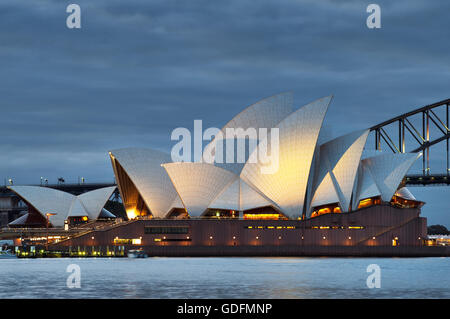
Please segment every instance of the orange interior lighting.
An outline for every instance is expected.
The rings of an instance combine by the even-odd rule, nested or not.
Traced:
[[[280,214],[244,214],[244,219],[249,220],[277,220],[280,218]]]

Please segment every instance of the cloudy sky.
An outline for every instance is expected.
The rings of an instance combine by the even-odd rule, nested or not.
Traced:
[[[107,150],[130,146],[151,147],[169,151],[172,145],[170,134],[175,127],[193,127],[193,119],[202,119],[205,127],[220,127],[246,106],[262,98],[285,91],[294,91],[296,107],[328,94],[335,94],[325,122],[332,136],[368,127],[421,106],[450,97],[450,29],[448,25],[449,0],[417,0],[377,1],[382,11],[382,28],[375,30],[366,27],[368,1],[346,0],[186,0],[182,1],[164,0],[136,1],[98,0],[94,1],[76,0],[69,2],[58,0],[3,0],[0,4],[0,151],[0,182],[13,177],[15,184],[39,183],[41,175],[53,183],[61,175],[68,182],[76,182],[81,175],[88,181],[114,181]],[[450,205],[443,199],[450,194],[450,187],[411,188],[417,198],[428,202],[423,210],[430,223],[443,223],[450,227]],[[81,29],[67,29],[66,24],[66,6],[75,2],[81,6]],[[441,164],[436,164],[434,171],[445,172]],[[443,159],[443,151],[435,151],[440,155],[432,160]]]

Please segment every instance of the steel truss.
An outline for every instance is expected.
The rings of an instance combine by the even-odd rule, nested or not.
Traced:
[[[449,150],[450,128],[449,116],[450,102],[450,98],[442,101],[422,107],[396,117],[374,126],[370,130],[374,133],[375,145],[375,150],[381,150],[382,145],[387,145],[390,150],[396,153],[413,152],[423,152],[422,161],[422,176],[418,175],[411,175],[406,178],[406,184],[420,185],[441,183],[449,185],[450,167],[450,154]],[[441,142],[446,142],[446,172],[439,174],[431,174],[430,169],[430,147]],[[410,150],[406,150],[406,141],[407,137],[412,137],[414,147]],[[396,124],[398,128],[398,134],[388,134],[387,126],[391,127]],[[411,117],[421,114],[421,123],[414,125]],[[434,128],[439,135],[436,138],[430,139],[430,128]],[[445,113],[444,117],[438,115],[438,109],[441,113]]]

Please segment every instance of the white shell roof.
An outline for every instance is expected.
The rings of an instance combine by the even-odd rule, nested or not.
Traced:
[[[78,198],[82,203],[84,208],[88,214],[89,219],[93,219],[93,220],[97,219],[100,214],[102,209],[105,205],[108,200],[112,195],[116,188],[116,185],[111,187],[106,187],[84,193],[78,196]]]
[[[382,201],[390,201],[402,180],[405,175],[417,158],[418,159],[422,154],[420,153],[396,153],[394,154],[385,154],[368,158],[363,160],[363,165],[367,166],[376,185],[381,194]],[[364,197],[358,197],[361,199]]]
[[[27,221],[29,214],[27,213],[22,216],[9,223],[8,225],[23,225]]]
[[[181,162],[179,163],[168,163],[162,165],[167,172],[186,209],[191,217],[198,217],[202,215],[214,200],[224,189],[239,177],[234,174],[226,170],[207,163],[201,163]]]
[[[217,141],[223,143],[222,149],[222,155],[219,151],[215,153],[215,158],[214,165],[230,171],[239,176],[251,153],[253,152],[259,141],[257,139],[231,138],[224,138]],[[234,146],[233,150],[229,153],[230,145]],[[242,149],[241,145],[244,145],[243,149]],[[244,153],[242,155],[238,152]],[[238,157],[242,156],[242,158]]]
[[[325,176],[322,180],[317,189],[312,200],[311,206],[314,207],[332,203],[339,203],[339,198],[329,172],[327,172]]]
[[[251,105],[238,114],[224,126],[221,130],[225,137],[226,128],[241,128],[245,130],[249,128],[254,128],[257,130],[260,128],[270,128],[275,127],[278,123],[289,115],[293,110],[293,96],[292,92],[286,92],[266,98]],[[211,152],[213,155],[215,151],[210,148],[214,148],[216,139],[215,138],[204,148],[204,153],[208,154]]]
[[[385,152],[380,150],[368,149],[364,149],[362,154],[361,159],[365,159],[367,158],[376,156],[385,154]]]
[[[268,199],[263,195],[243,181],[241,179],[240,198],[240,209],[244,211],[255,208],[269,206],[273,206],[279,209],[276,204]]]
[[[390,200],[402,179],[416,158],[417,154],[388,154],[378,151],[366,151],[364,147],[369,131],[365,130],[351,133],[327,142],[319,146],[317,144],[323,121],[332,97],[325,97],[312,102],[293,112],[292,93],[283,93],[260,101],[250,106],[236,116],[221,129],[224,134],[227,128],[240,128],[244,130],[251,128],[279,128],[278,170],[268,174],[267,169],[271,164],[248,161],[244,163],[206,163],[205,156],[202,163],[171,163],[170,155],[155,150],[130,148],[112,151],[111,156],[117,160],[129,176],[152,213],[156,217],[165,217],[173,207],[184,207],[192,217],[198,217],[209,208],[244,210],[265,206],[273,206],[289,217],[295,218],[312,207],[338,202],[343,212],[358,205],[360,199],[380,195],[384,201]],[[259,148],[272,150],[270,134],[267,138],[257,140]],[[225,136],[216,138],[205,147],[204,153],[214,153],[215,142],[220,138],[227,140]],[[246,155],[245,160],[258,158],[257,149]],[[322,133],[322,139],[326,140],[326,136]],[[226,156],[226,144],[223,150]]]
[[[320,151],[318,152],[319,162],[319,166],[317,170],[317,176],[314,177],[314,186],[321,182],[320,186],[316,186],[313,192],[314,196],[312,206],[316,206],[336,202],[336,196],[338,196],[338,201],[343,212],[347,212],[350,208],[350,202],[355,183],[356,177],[362,154],[369,132],[369,130],[363,130],[350,133],[332,140],[320,146]],[[323,183],[323,178],[328,174],[330,185]],[[330,191],[329,187],[333,187],[335,191]]]
[[[396,191],[395,195],[401,197],[405,199],[412,200],[416,200],[416,199],[413,194],[412,194],[408,188],[404,187],[402,187]]]
[[[172,207],[172,204],[177,197],[177,193],[168,176],[161,164],[171,162],[170,155],[156,150],[140,148],[126,148],[110,151],[110,154],[118,161],[134,184],[140,194],[154,217],[164,218]]]
[[[107,218],[116,218],[116,216],[104,208],[102,208],[100,214],[99,213],[98,217]]]
[[[309,174],[318,136],[322,125],[323,120],[332,97],[330,96],[317,100],[302,107],[281,121],[277,126],[279,129],[279,163],[278,170],[272,174],[264,174],[262,171],[266,165],[260,162],[256,163],[247,163],[241,173],[241,178],[247,183],[260,191],[279,206],[284,214],[290,217],[294,218],[301,215],[302,213]],[[270,139],[263,139],[259,145],[267,149],[271,149],[268,145]]]
[[[64,222],[69,214],[71,207],[76,196],[71,194],[47,187],[33,186],[11,186],[10,188],[28,203],[34,207],[46,219],[46,213],[57,214],[49,217],[50,223],[55,226],[60,227],[64,226]]]
[[[184,208],[184,206],[180,198],[177,193],[177,195],[175,199],[171,205],[171,209],[176,208]]]
[[[235,178],[237,179],[228,186],[209,204],[209,208],[225,209],[234,210],[240,210],[240,178]]]
[[[80,200],[76,197],[75,197],[73,201],[67,217],[75,217],[88,216],[88,213]],[[100,214],[100,210],[101,210],[100,208],[99,212]]]
[[[377,186],[367,165],[364,161],[362,161],[358,170],[357,185],[355,191],[354,199],[352,203],[352,210],[356,210],[359,205],[360,200],[381,195],[381,194]]]
[[[57,227],[64,227],[64,222],[68,217],[83,216],[87,216],[93,220],[97,219],[108,199],[110,198],[116,187],[108,187],[88,192],[78,196],[73,195],[69,193],[46,187],[36,186],[10,186],[9,188],[25,201],[31,205],[46,219],[46,213],[51,213],[57,215],[50,216],[49,220],[51,224]]]

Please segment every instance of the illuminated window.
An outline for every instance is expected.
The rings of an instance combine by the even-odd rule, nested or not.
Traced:
[[[114,244],[124,244],[141,245],[142,243],[142,242],[141,238],[131,239],[115,238],[114,240]]]
[[[287,229],[294,230],[292,229],[302,228],[299,226],[244,226],[245,229],[271,229],[269,230],[278,229]]]
[[[126,211],[126,212],[128,219],[131,219],[129,220],[136,218],[137,216],[136,210],[134,209],[130,209]]]
[[[247,220],[257,219],[258,220],[276,220],[280,219],[280,214],[244,214],[244,219]]]
[[[185,226],[145,226],[144,229],[144,233],[147,234],[187,234],[189,231],[189,227]]]
[[[396,238],[392,239],[392,246],[398,246],[399,245],[398,241],[398,237],[394,237]]]

